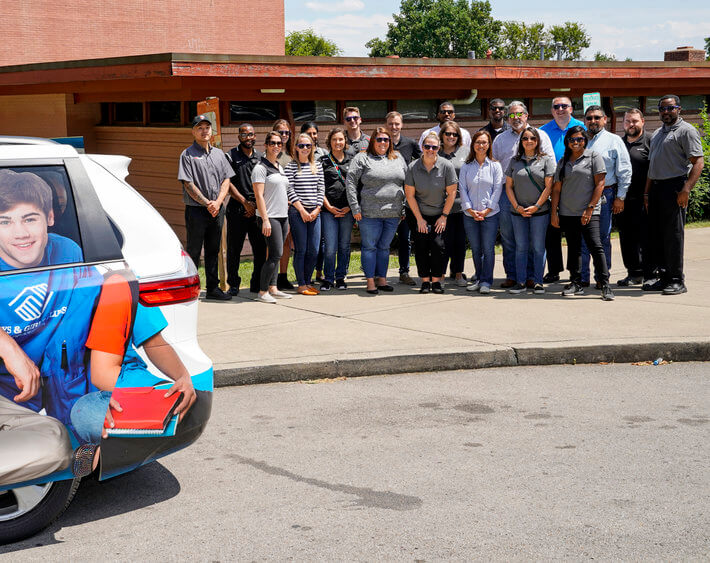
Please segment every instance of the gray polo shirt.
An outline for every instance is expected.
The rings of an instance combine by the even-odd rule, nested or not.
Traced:
[[[559,215],[572,216],[581,216],[591,201],[595,187],[594,176],[598,174],[606,174],[605,164],[602,156],[586,148],[582,155],[574,162],[567,162],[565,166],[565,173],[562,182],[559,205]],[[562,167],[563,159],[561,159],[557,166],[555,174],[555,182],[560,181],[560,174]],[[593,215],[600,215],[601,205],[601,197],[593,210]]]
[[[432,216],[441,215],[446,198],[446,186],[459,183],[453,164],[447,159],[438,156],[431,170],[427,171],[421,158],[416,160],[409,165],[405,177],[405,184],[415,188],[415,199],[422,215]]]
[[[186,182],[192,182],[208,200],[213,201],[218,197],[222,182],[233,175],[233,171],[225,154],[219,149],[215,147],[210,147],[210,151],[206,152],[196,141],[183,151],[179,161],[178,180]],[[183,195],[184,203],[189,206],[203,206],[188,195],[187,191],[183,187]]]
[[[556,164],[552,156],[534,156],[530,159],[524,155],[520,160],[516,158],[511,159],[505,174],[513,179],[513,189],[517,203],[525,208],[537,204],[541,194],[545,187],[545,178],[555,176]],[[549,213],[550,203],[547,199],[535,214]],[[539,189],[530,178],[530,175],[537,182]],[[512,213],[519,214],[517,210],[511,209]],[[526,173],[526,162],[530,173]]]
[[[396,152],[396,158],[390,160],[386,156],[374,155],[364,152],[356,155],[351,161],[346,179],[346,193],[349,204],[354,215],[360,213],[367,218],[393,218],[402,216],[404,197],[404,182],[407,166],[402,156]]]
[[[653,133],[650,144],[648,177],[654,180],[660,180],[684,176],[688,174],[692,166],[689,161],[689,157],[701,157],[703,154],[700,136],[697,129],[679,117],[673,125],[669,126],[665,124]]]
[[[288,205],[287,190],[289,186],[289,181],[285,174],[283,167],[279,164],[277,168],[263,158],[261,162],[255,165],[252,171],[251,178],[253,183],[264,183],[264,197],[267,215],[269,218],[286,218],[288,215]],[[257,208],[256,215],[261,216]]]

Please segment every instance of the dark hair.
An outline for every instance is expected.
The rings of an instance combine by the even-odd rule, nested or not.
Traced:
[[[523,130],[520,135],[520,139],[517,152],[514,158],[517,160],[521,160],[525,152],[522,140],[522,136],[527,132],[532,133],[536,140],[535,155],[539,157],[545,156],[545,153],[541,151],[541,146],[539,131],[535,128],[531,126],[526,126]]]
[[[380,156],[374,151],[375,141],[376,137],[380,134],[385,134],[390,140],[388,145],[388,149],[386,155],[389,160],[397,158],[397,154],[394,148],[391,135],[388,130],[384,127],[377,127],[373,132],[370,139],[366,152],[373,156]]]
[[[268,142],[269,142],[270,138],[275,137],[273,136],[278,137],[278,141],[282,141],[282,139],[280,135],[276,130],[273,130],[266,133],[265,140],[264,139],[265,147]]]
[[[503,99],[499,98],[492,98],[489,103],[489,107],[492,107],[494,103],[498,102],[504,105],[505,107],[505,102]]]
[[[313,128],[318,132],[319,130],[318,126],[315,122],[311,121],[310,121],[303,123],[300,129],[300,133],[305,133],[308,129]]]
[[[598,105],[591,105],[589,106],[588,106],[584,113],[585,117],[590,111],[597,111],[601,112],[606,118],[606,113],[602,106]]]
[[[331,141],[332,137],[337,133],[342,133],[347,143],[347,136],[346,132],[344,128],[340,126],[337,126],[332,128],[328,134],[326,142],[326,147],[329,152],[332,152],[332,148]]]
[[[640,109],[636,108],[631,108],[627,110],[626,109],[625,114],[635,114],[639,115],[643,120],[645,117],[643,113]]]
[[[455,110],[455,109],[452,103],[448,101],[443,101],[438,107],[437,113],[441,112],[444,107],[449,106],[453,109]]]
[[[584,138],[583,147],[587,148],[588,140],[585,129],[581,126],[574,126],[569,128],[564,138],[564,143],[565,149],[560,165],[561,167],[559,177],[560,182],[564,179],[566,165],[570,157],[572,152],[569,146],[569,139],[574,135],[581,132]]]
[[[472,162],[476,157],[474,148],[475,140],[479,137],[483,136],[487,137],[488,143],[489,143],[488,148],[486,155],[489,160],[493,161],[492,152],[492,140],[491,136],[486,130],[480,130],[472,135],[470,149],[468,156],[466,160],[466,164]]]
[[[274,122],[272,127],[272,131],[277,131],[277,129],[280,125],[284,125],[288,128],[291,133],[288,140],[283,144],[283,149],[290,157],[294,158],[293,143],[293,138],[294,136],[292,130],[288,121],[284,119],[279,119]]]
[[[667,99],[672,99],[674,100],[676,105],[680,105],[680,98],[676,95],[672,94],[668,94],[660,97],[659,96],[658,103],[659,108],[662,100]]]
[[[5,212],[18,205],[24,203],[34,205],[43,212],[46,218],[52,210],[52,191],[49,185],[41,178],[35,174],[30,172],[26,172],[18,173],[9,169],[0,170],[0,212]]]
[[[253,125],[250,123],[246,122],[239,125],[238,130],[240,131],[244,128],[251,127],[253,130]]]
[[[447,129],[453,129],[458,135],[455,147],[458,149],[462,144],[462,135],[460,126],[454,121],[448,121],[441,126],[439,134],[440,145],[443,149],[444,145],[444,134]]]

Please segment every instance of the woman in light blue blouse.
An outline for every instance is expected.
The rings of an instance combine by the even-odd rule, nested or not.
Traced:
[[[468,292],[478,290],[481,294],[489,294],[492,283],[495,258],[495,243],[499,222],[499,200],[502,192],[504,177],[500,164],[491,157],[491,138],[489,133],[484,130],[476,132],[472,137],[471,149],[465,164],[461,168],[459,176],[459,190],[464,217],[464,226],[472,251],[475,270],[475,278],[467,288]]]

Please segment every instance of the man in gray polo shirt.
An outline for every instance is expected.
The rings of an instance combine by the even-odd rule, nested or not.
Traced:
[[[699,132],[680,117],[681,106],[679,97],[671,94],[661,97],[658,106],[663,126],[654,132],[650,144],[648,176],[644,192],[649,218],[650,244],[658,263],[660,279],[652,287],[668,295],[677,295],[687,291],[684,281],[683,269],[684,227],[689,194],[701,175],[704,164],[702,147]]]
[[[228,194],[232,169],[224,153],[219,149],[211,145],[212,127],[209,118],[204,115],[197,115],[192,122],[193,144],[182,152],[179,162],[178,179],[182,182],[185,207],[185,221],[187,234],[186,249],[196,266],[199,266],[200,255],[204,244],[206,286],[206,299],[231,300],[231,295],[224,293],[218,286],[218,257],[224,216],[223,203]]]

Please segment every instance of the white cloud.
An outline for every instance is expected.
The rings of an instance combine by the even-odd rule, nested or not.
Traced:
[[[341,14],[333,17],[310,20],[303,19],[286,21],[286,32],[310,28],[316,33],[333,41],[344,51],[343,56],[367,56],[368,50],[365,46],[366,42],[375,37],[384,37],[387,31],[387,24],[393,20],[391,14],[374,14],[367,16],[357,16],[350,14]]]
[[[330,2],[306,2],[305,5],[308,9],[320,12],[333,12],[356,11],[364,10],[365,5],[362,0],[340,0],[342,1]]]

